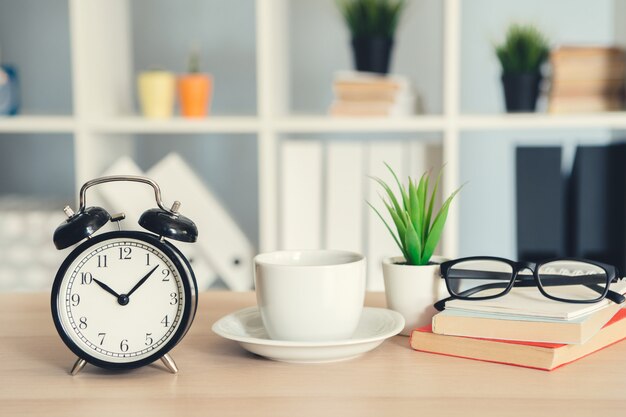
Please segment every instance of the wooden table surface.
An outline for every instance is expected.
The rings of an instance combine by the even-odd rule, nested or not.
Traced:
[[[159,362],[137,370],[113,373],[88,365],[77,377],[67,374],[75,358],[58,337],[51,318],[48,294],[0,294],[0,416],[88,416],[113,415],[158,416],[167,415],[190,416],[328,416],[410,416],[426,415],[463,416],[477,415],[572,416],[617,416],[626,414],[626,342],[615,345],[580,361],[552,372],[547,372],[415,352],[408,347],[408,338],[399,336],[392,338],[375,350],[353,360],[328,364],[303,365],[274,362],[247,353],[235,342],[223,339],[210,331],[213,322],[230,312],[255,304],[254,293],[213,292],[201,294],[199,310],[192,328],[185,339],[171,352],[180,369],[178,376],[167,373]],[[368,294],[366,305],[383,306],[383,294]]]

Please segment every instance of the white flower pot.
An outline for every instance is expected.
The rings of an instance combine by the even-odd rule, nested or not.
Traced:
[[[176,83],[176,79],[173,73],[165,71],[146,71],[139,74],[138,79],[138,92],[141,109],[145,118],[163,119],[172,117],[174,108]]]
[[[447,259],[433,256],[430,261],[435,264],[420,266],[402,264],[406,261],[403,257],[391,257],[383,260],[383,270],[387,307],[398,312],[405,318],[405,326],[401,334],[408,336],[413,329],[431,324],[433,315],[437,312],[432,305],[439,300],[448,296],[444,281],[440,276],[439,264]]]

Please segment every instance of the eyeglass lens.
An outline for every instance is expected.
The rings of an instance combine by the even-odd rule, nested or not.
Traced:
[[[584,262],[569,260],[558,260],[541,265],[538,270],[537,273],[541,285],[546,294],[558,299],[574,301],[589,301],[601,299],[609,284],[607,275],[605,270],[598,266]]]
[[[512,266],[504,262],[493,260],[470,260],[459,262],[450,267],[446,278],[448,287],[451,294],[463,298],[473,298],[492,297],[500,295],[505,292],[511,281],[513,274],[513,270]]]

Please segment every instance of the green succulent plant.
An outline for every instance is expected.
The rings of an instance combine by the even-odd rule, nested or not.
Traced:
[[[408,265],[425,265],[429,264],[430,259],[441,238],[447,217],[450,204],[463,186],[454,191],[444,202],[438,211],[434,211],[435,200],[443,170],[443,167],[439,172],[431,193],[429,189],[430,172],[425,172],[417,183],[409,176],[407,186],[402,185],[393,169],[385,163],[395,180],[400,192],[400,197],[395,196],[390,186],[381,179],[376,177],[372,177],[384,190],[388,198],[381,197],[394,223],[396,231],[395,233],[381,214],[371,203],[367,203],[381,219],[399,247]]]
[[[508,29],[504,43],[495,47],[496,54],[500,62],[504,74],[527,73],[538,73],[541,66],[548,57],[549,53],[549,44],[547,38],[533,25],[512,24]]]
[[[188,73],[194,74],[200,72],[200,54],[198,50],[194,48],[190,53],[188,61],[187,69]]]
[[[351,32],[353,38],[376,36],[389,38],[393,38],[400,19],[401,14],[405,7],[405,0],[337,0],[337,4]]]

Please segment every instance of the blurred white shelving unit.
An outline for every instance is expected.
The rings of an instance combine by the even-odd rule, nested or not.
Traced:
[[[560,115],[536,113],[522,114],[480,115],[463,115],[458,120],[459,128],[467,131],[474,130],[508,130],[512,129],[519,130],[548,129],[575,129],[579,128],[592,129],[626,129],[626,112],[613,112],[611,113],[581,114],[574,114]]]
[[[426,115],[407,118],[390,119],[386,118],[371,118],[367,119],[357,118],[335,118],[324,116],[293,116],[275,119],[273,122],[276,130],[283,133],[329,133],[346,132],[350,133],[375,132],[440,132],[444,129],[445,121],[443,117],[439,116],[430,116]]]
[[[75,118],[68,116],[36,116],[20,115],[20,116],[0,118],[0,133],[74,133],[76,126]]]
[[[203,120],[187,120],[179,118],[163,121],[150,121],[137,116],[133,104],[134,78],[132,60],[131,0],[68,0],[72,82],[73,114],[68,116],[34,115],[0,119],[0,133],[66,133],[74,135],[75,182],[78,186],[88,179],[98,175],[114,160],[128,151],[122,141],[111,139],[137,134],[214,134],[248,134],[257,141],[258,169],[259,251],[275,250],[279,245],[279,149],[282,135],[341,133],[412,134],[435,133],[441,137],[443,160],[447,163],[443,193],[448,194],[459,186],[460,138],[464,131],[601,128],[626,130],[626,113],[559,116],[540,114],[502,115],[467,115],[460,112],[461,32],[461,0],[444,0],[442,22],[443,43],[442,110],[441,114],[422,115],[401,119],[340,119],[319,115],[294,115],[290,109],[290,78],[289,43],[290,35],[289,0],[256,0],[253,5],[256,15],[256,76],[256,114],[249,116],[212,116]],[[443,255],[451,257],[457,255],[459,244],[459,204],[453,204],[445,231]]]
[[[257,133],[259,129],[259,121],[256,117],[228,116],[213,116],[209,118],[199,119],[185,119],[180,117],[164,120],[149,120],[139,116],[128,116],[124,117],[116,117],[108,119],[89,122],[88,128],[99,133],[170,133],[187,134],[210,133]]]

